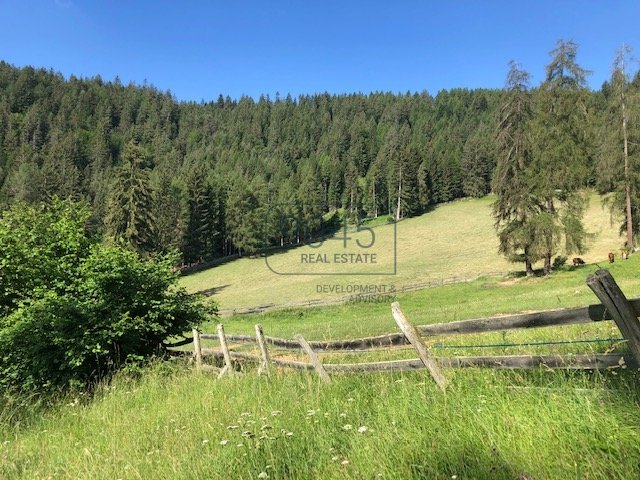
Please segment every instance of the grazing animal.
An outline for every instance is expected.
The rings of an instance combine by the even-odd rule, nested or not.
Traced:
[[[581,258],[580,257],[576,257],[572,259],[573,266],[585,265],[585,261]]]
[[[624,260],[628,260],[629,252],[629,251],[625,249],[621,249],[621,258]]]
[[[609,252],[608,256],[609,262],[610,263],[614,263],[615,260],[615,256],[613,252]]]

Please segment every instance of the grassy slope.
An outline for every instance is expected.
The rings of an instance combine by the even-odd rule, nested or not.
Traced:
[[[513,271],[521,268],[509,263],[497,253],[497,241],[490,214],[491,198],[463,200],[439,206],[433,211],[419,217],[408,219],[397,224],[397,276],[373,276],[350,275],[344,276],[283,276],[274,274],[267,266],[263,258],[245,258],[184,277],[181,283],[191,292],[213,291],[215,299],[223,309],[333,297],[336,294],[318,293],[317,286],[359,284],[393,285],[397,288],[430,280],[458,276],[473,276],[481,273]],[[608,212],[601,207],[599,197],[593,194],[585,220],[587,230],[594,234],[589,251],[584,257],[588,263],[605,259],[610,250],[615,250],[622,243],[615,227],[611,227]],[[372,251],[378,252],[380,269],[391,269],[392,256],[391,225],[376,226],[377,241]],[[310,247],[301,247],[271,257],[270,262],[278,271],[292,271],[300,266],[300,254],[318,252]],[[339,242],[330,243],[329,252],[335,251]]]
[[[210,374],[195,375],[189,368],[157,366],[135,381],[122,374],[91,403],[66,399],[49,411],[25,409],[20,399],[0,406],[0,478],[92,478],[101,479],[194,478],[257,478],[263,471],[270,478],[392,478],[475,479],[554,478],[624,479],[640,477],[640,392],[637,372],[575,373],[536,371],[447,370],[452,389],[443,396],[424,373],[334,376],[332,385],[321,385],[314,375],[286,372],[269,381],[256,379],[254,370],[218,381]],[[583,305],[597,301],[584,282],[594,265],[558,272],[549,278],[519,279],[486,278],[468,283],[398,294],[403,310],[413,322],[424,324],[505,313]],[[225,319],[228,333],[252,333],[254,323],[262,323],[267,334],[288,337],[300,332],[310,339],[350,337],[396,331],[387,302],[280,311]],[[450,345],[606,337],[619,335],[611,321],[592,325],[428,340]],[[629,297],[640,297],[640,254],[625,262],[617,262],[609,267]],[[516,347],[482,350],[482,354],[538,353],[604,351],[606,344],[542,347]],[[479,351],[458,347],[437,354],[475,354]],[[213,323],[204,329],[214,331]]]
[[[424,373],[335,376],[332,385],[321,385],[313,374],[279,373],[273,380],[256,379],[254,370],[219,381],[209,374],[195,375],[190,369],[161,367],[146,372],[138,382],[122,376],[101,392],[96,401],[85,404],[67,400],[43,415],[26,412],[18,406],[0,408],[0,478],[143,478],[256,478],[264,471],[271,478],[359,478],[514,479],[525,473],[535,479],[550,478],[628,479],[640,477],[640,394],[637,372],[570,373],[545,371],[509,372],[476,370],[446,371],[452,389],[443,396]],[[409,318],[420,324],[495,314],[594,303],[594,297],[583,283],[592,266],[544,278],[513,280],[482,279],[474,282],[399,295],[399,299]],[[394,331],[387,304],[355,304],[328,308],[304,309],[227,319],[227,331],[251,333],[253,323],[262,322],[269,334],[288,336],[300,331],[310,338],[333,338]],[[463,342],[572,338],[617,335],[611,321],[591,326],[581,325],[556,331],[545,329],[510,333],[508,337],[465,336]],[[639,254],[624,262],[617,262],[610,268],[629,297],[640,296]],[[546,347],[545,352],[603,350],[603,346]],[[482,353],[518,353],[521,349],[513,348]],[[22,422],[16,421],[16,412],[27,416]],[[445,340],[449,345],[462,340],[454,337]],[[543,349],[530,347],[522,349],[531,353]],[[463,348],[446,353],[469,353]]]
[[[548,277],[523,278],[486,277],[470,282],[403,293],[399,292],[395,297],[410,320],[417,324],[439,323],[494,315],[580,306],[599,302],[586,284],[588,274],[598,269],[598,265],[588,265],[583,267],[567,268]],[[322,339],[365,336],[398,331],[390,313],[390,302],[383,298],[383,302],[358,302],[326,307],[274,311],[256,315],[238,315],[225,319],[228,332],[254,334],[253,325],[260,322],[268,335],[290,337],[300,332],[310,339]],[[629,298],[640,297],[640,254],[635,254],[627,261],[600,265],[609,269]],[[215,331],[214,325],[205,325],[205,331]]]

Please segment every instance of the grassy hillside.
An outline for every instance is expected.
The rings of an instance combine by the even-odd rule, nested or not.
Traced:
[[[508,262],[497,253],[497,240],[490,212],[492,196],[479,199],[470,199],[439,206],[432,211],[419,217],[407,219],[397,224],[397,275],[379,275],[374,272],[393,272],[393,225],[375,226],[376,242],[368,251],[378,253],[378,263],[371,269],[340,265],[301,265],[301,256],[327,251],[329,256],[341,249],[340,232],[336,233],[337,240],[327,242],[320,248],[305,246],[272,255],[268,258],[269,266],[264,258],[244,258],[184,277],[181,283],[190,291],[211,294],[223,310],[276,303],[281,304],[306,300],[335,298],[346,295],[329,290],[336,285],[374,285],[401,290],[403,286],[451,277],[469,277],[483,273],[517,271],[523,267]],[[592,235],[589,252],[582,256],[588,263],[605,260],[609,251],[616,251],[623,241],[618,237],[616,225],[612,228],[608,211],[602,207],[598,195],[592,195],[584,223]],[[272,269],[281,272],[300,272],[315,273],[336,271],[345,275],[277,275]],[[350,232],[349,236],[360,239],[362,245],[370,242],[367,231],[357,234]],[[358,271],[371,272],[371,275],[357,275]]]
[[[224,319],[228,332],[254,335],[254,323],[261,323],[267,335],[290,338],[297,333],[302,333],[307,339],[325,340],[376,335],[397,331],[397,327],[391,316],[390,302],[397,299],[408,318],[415,324],[428,324],[507,314],[582,306],[600,302],[586,284],[588,274],[597,270],[599,265],[587,265],[579,268],[568,267],[548,277],[525,278],[485,277],[474,281],[398,294],[393,299],[381,298],[379,302],[359,302],[323,307],[271,311],[257,315],[238,315]],[[626,261],[617,261],[613,264],[604,263],[600,265],[609,269],[628,298],[640,298],[640,254],[634,254]],[[525,335],[539,335],[551,337],[547,329],[535,329],[531,331],[514,332],[507,335],[521,338]],[[615,329],[610,321],[596,325],[575,327],[586,334],[593,328],[601,328],[605,325]],[[204,325],[204,330],[214,332],[215,324]]]
[[[272,380],[258,379],[254,368],[217,382],[211,373],[196,374],[190,367],[161,365],[133,376],[121,375],[110,385],[102,386],[93,401],[82,397],[61,399],[53,410],[34,409],[25,399],[0,400],[0,479],[82,478],[113,479],[177,478],[359,479],[363,478],[428,479],[627,479],[640,477],[640,393],[637,373],[624,370],[600,372],[445,370],[452,387],[443,395],[424,372],[360,375],[334,375],[332,385],[322,385],[314,374],[279,372]],[[414,323],[430,323],[505,313],[589,304],[597,301],[584,282],[596,265],[558,272],[548,278],[482,279],[472,282],[397,295],[406,314]],[[310,339],[337,338],[396,331],[386,302],[281,311],[225,319],[228,333],[252,332],[253,324],[261,322],[268,334],[290,337],[297,332]],[[498,334],[429,339],[429,344],[501,343],[546,340],[607,338],[619,336],[611,321],[556,329],[536,329]],[[482,354],[585,352],[624,347],[615,343],[484,349]],[[640,254],[612,265],[610,269],[629,298],[640,296]],[[479,353],[461,346],[438,354]]]
[[[195,373],[190,366],[178,362],[174,365],[160,364],[140,372],[122,373],[110,385],[102,385],[92,400],[83,395],[60,398],[53,407],[37,407],[30,398],[0,398],[0,479],[90,478],[260,479],[355,479],[370,478],[405,479],[640,479],[640,391],[637,371],[624,370],[595,372],[464,370],[445,370],[451,388],[443,395],[424,372],[359,375],[334,375],[331,385],[321,384],[315,375],[281,370],[269,380],[257,377],[254,367],[217,381],[211,372]],[[586,276],[599,267],[593,264],[578,268],[567,267],[547,278],[485,277],[474,281],[394,295],[413,323],[424,324],[503,314],[584,305],[598,302],[585,283]],[[389,298],[377,303],[352,303],[319,308],[279,310],[257,315],[239,315],[224,319],[228,333],[253,333],[253,324],[262,323],[266,334],[290,338],[300,332],[308,339],[334,339],[398,331],[390,315]],[[536,346],[517,345],[475,349],[468,346],[565,340],[615,339],[620,335],[612,321],[584,325],[426,339],[437,355],[601,352],[626,348],[618,341]],[[271,289],[283,297],[300,292],[308,279],[268,276],[260,286],[248,265],[264,265],[262,260],[244,259],[183,280],[215,278],[214,272],[236,273],[234,288],[220,292],[250,303],[249,292]],[[472,207],[487,215],[489,199],[455,203],[398,226],[425,232],[422,240],[405,239],[401,250],[437,263],[438,259],[420,251],[420,244],[445,245],[429,235],[426,226],[453,218]],[[628,297],[640,297],[640,253],[608,267]],[[600,224],[601,235],[595,239],[590,261],[604,256],[619,240],[608,227],[608,216],[592,204],[589,220],[592,231]],[[491,225],[479,215],[465,221],[460,215],[461,226],[476,222],[477,244],[488,240]],[[326,355],[322,361],[365,361],[361,353],[349,358]],[[383,356],[416,356],[411,350],[384,352]],[[403,267],[419,276],[418,262],[405,261]],[[466,268],[453,258],[439,268]],[[214,323],[204,326],[204,331],[215,331]]]

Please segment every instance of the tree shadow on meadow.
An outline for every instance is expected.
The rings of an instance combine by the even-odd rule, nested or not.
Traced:
[[[231,284],[227,284],[225,285],[217,286],[210,288],[199,290],[195,292],[193,292],[197,295],[201,295],[205,297],[210,297],[214,295],[231,286]]]
[[[535,478],[519,465],[508,462],[495,447],[478,439],[474,439],[464,436],[464,432],[460,432],[459,443],[447,445],[435,454],[430,454],[432,459],[435,455],[436,461],[421,462],[415,451],[407,461],[412,479],[443,479],[508,480],[531,480]]]

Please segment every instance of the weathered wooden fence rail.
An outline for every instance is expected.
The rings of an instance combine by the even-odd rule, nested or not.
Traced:
[[[203,356],[212,356],[224,359],[224,366],[220,375],[233,371],[232,360],[257,362],[260,366],[259,373],[269,373],[270,366],[308,370],[315,370],[323,381],[330,382],[330,373],[407,371],[427,368],[436,383],[444,390],[448,384],[441,368],[536,368],[540,367],[566,369],[640,368],[640,298],[628,301],[609,272],[605,270],[600,270],[588,277],[587,283],[602,303],[584,307],[468,320],[428,325],[413,326],[403,314],[398,303],[392,304],[392,314],[402,333],[398,333],[355,339],[328,341],[308,341],[298,334],[293,340],[264,336],[261,326],[256,325],[256,336],[225,334],[223,326],[219,325],[217,334],[204,334],[194,330],[194,355],[198,368],[202,368]],[[611,320],[615,322],[632,352],[572,355],[538,355],[435,357],[421,338],[425,337],[492,332],[598,322]],[[371,351],[386,347],[400,347],[409,345],[415,349],[419,359],[397,360],[346,364],[322,362],[317,353]],[[278,358],[269,354],[268,345],[307,354],[309,362]],[[238,343],[255,343],[260,349],[260,355],[229,350],[229,342]],[[201,340],[217,340],[220,344],[220,349],[201,348]]]

